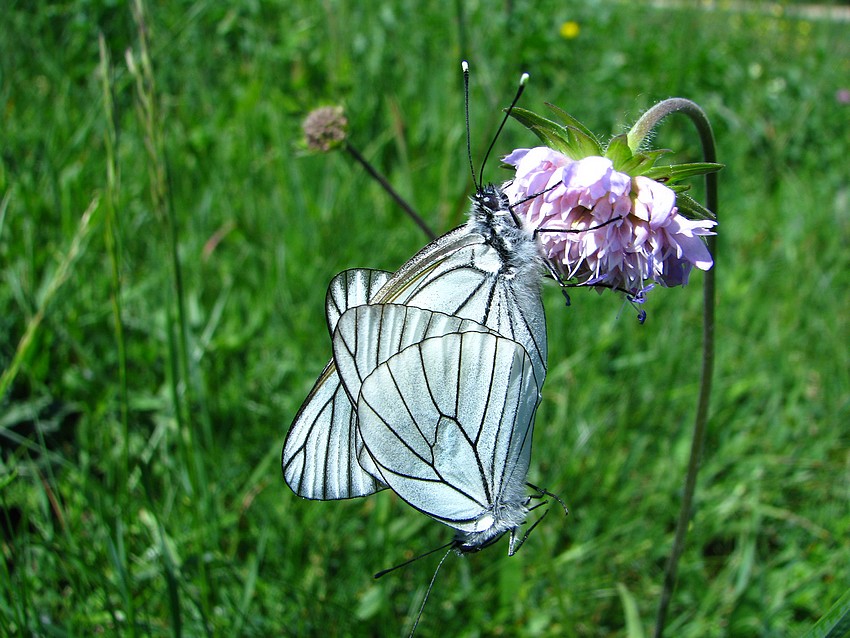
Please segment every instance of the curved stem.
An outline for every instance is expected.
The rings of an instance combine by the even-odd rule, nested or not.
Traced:
[[[714,259],[714,267],[706,273],[704,287],[702,364],[699,396],[690,454],[683,495],[672,550],[666,566],[661,596],[657,613],[654,637],[662,638],[668,610],[676,580],[678,563],[684,548],[687,531],[692,515],[693,501],[704,443],[712,381],[714,361],[715,293],[716,289],[717,247],[716,236],[709,236],[708,247]],[[703,154],[705,162],[716,162],[716,148],[710,123],[704,111],[694,102],[681,98],[672,98],[663,101],[651,108],[641,117],[628,134],[628,145],[633,151],[637,149],[649,132],[668,115],[679,112],[688,116],[697,129],[703,149]],[[706,174],[706,202],[708,209],[718,215],[717,173]]]

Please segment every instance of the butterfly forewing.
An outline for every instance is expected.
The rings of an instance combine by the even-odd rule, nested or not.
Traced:
[[[357,462],[358,443],[355,432],[356,418],[352,403],[345,393],[335,366],[332,360],[320,376],[295,418],[287,436],[282,453],[282,465],[285,481],[295,493],[306,498],[325,500],[349,498],[371,494],[386,487]],[[384,271],[365,269],[350,269],[338,274],[329,285],[326,297],[326,321],[332,336],[341,315],[350,308],[366,304],[392,275]]]
[[[369,303],[379,289],[392,277],[392,273],[383,270],[363,269],[348,269],[335,276],[330,282],[326,295],[326,318],[330,336],[332,337],[338,321],[341,315],[350,308]]]
[[[522,493],[529,460],[533,421],[539,397],[531,360],[521,344],[491,333],[467,332],[429,338],[410,346],[377,367],[363,382],[358,403],[358,427],[365,445],[384,482],[415,508],[461,531],[479,531],[479,519],[505,501]],[[491,401],[481,400],[488,388],[495,388]]]
[[[505,277],[502,271],[503,263],[478,234],[466,232],[466,227],[451,232],[427,246],[401,269],[376,293],[372,303],[398,303],[435,310],[475,321],[521,344],[531,357],[539,387],[542,388],[546,370],[547,346],[545,316],[539,289],[539,274],[532,270],[519,277]],[[433,246],[444,239],[450,242],[454,250],[446,250],[446,246]]]

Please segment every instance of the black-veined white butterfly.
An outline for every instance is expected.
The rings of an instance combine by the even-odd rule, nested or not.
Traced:
[[[469,222],[428,244],[393,275],[381,271],[349,269],[332,280],[326,298],[326,317],[335,352],[294,419],[283,447],[282,464],[286,484],[302,497],[325,500],[357,497],[390,487],[410,505],[458,530],[455,549],[474,552],[510,530],[510,554],[517,549],[517,529],[525,521],[530,498],[525,492],[534,418],[546,372],[547,347],[545,317],[539,289],[543,266],[534,236],[522,227],[502,190],[496,185],[476,186]]]

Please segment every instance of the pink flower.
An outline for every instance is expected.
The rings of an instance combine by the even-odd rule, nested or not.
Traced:
[[[666,286],[686,285],[692,265],[706,271],[713,265],[712,257],[700,237],[711,234],[715,221],[690,220],[677,213],[675,192],[663,184],[644,176],[633,177],[615,170],[610,159],[593,155],[576,161],[546,147],[516,150],[503,160],[516,168],[516,177],[504,189],[519,216],[529,228],[537,232],[545,259],[567,280],[577,279],[579,284],[619,289],[640,300],[653,282]]]

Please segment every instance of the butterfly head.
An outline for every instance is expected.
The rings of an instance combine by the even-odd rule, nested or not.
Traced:
[[[525,228],[520,219],[515,215],[507,196],[498,185],[488,184],[478,189],[472,197],[472,205],[468,227],[471,232],[480,235],[486,244],[498,253],[499,259],[496,270],[506,276],[512,276],[517,273],[528,273],[529,281],[533,281],[535,287],[538,269],[541,262],[535,238],[531,232]]]
[[[487,184],[480,187],[472,197],[474,212],[479,216],[483,216],[491,219],[498,216],[512,215],[509,201],[507,196],[501,188],[493,184]]]
[[[509,200],[502,188],[494,184],[485,184],[476,190],[471,199],[473,204],[470,217],[476,231],[488,236],[492,233],[501,234],[506,232],[512,234],[523,227],[519,219],[514,213]]]

